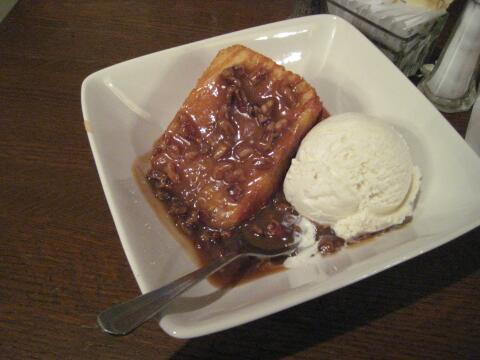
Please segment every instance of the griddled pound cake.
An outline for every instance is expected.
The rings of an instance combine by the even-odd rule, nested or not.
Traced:
[[[237,226],[265,205],[282,180],[285,172],[301,140],[309,129],[318,121],[322,113],[322,105],[314,89],[301,77],[276,64],[273,60],[243,46],[235,45],[220,51],[198,81],[195,87],[190,93],[165,132],[154,145],[148,179],[158,197],[168,200],[169,210],[176,217],[182,218],[183,227],[194,226],[199,220],[213,228],[227,229]]]

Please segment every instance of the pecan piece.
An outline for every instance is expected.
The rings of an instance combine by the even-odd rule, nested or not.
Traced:
[[[226,105],[228,104],[222,104],[218,112],[218,116],[217,116],[219,120],[229,120],[229,107]],[[231,102],[229,101],[231,100],[227,99],[227,103]],[[227,92],[228,94],[228,91]]]
[[[256,144],[256,149],[260,151],[261,153],[266,154],[270,152],[273,148],[273,142],[275,135],[275,133],[269,132],[267,132],[266,136],[260,141]]]
[[[240,200],[243,194],[243,191],[241,187],[237,184],[232,184],[234,185],[230,185],[227,190],[232,199],[237,202]]]
[[[277,132],[282,130],[286,128],[288,124],[288,119],[286,118],[281,118],[274,124],[274,128]]]
[[[179,215],[183,215],[187,213],[188,212],[188,208],[183,202],[179,201],[174,201],[169,208],[168,211],[170,214],[178,216]]]
[[[190,228],[192,228],[198,225],[199,221],[199,210],[197,209],[193,209],[195,210],[192,210],[185,221],[185,225]]]
[[[180,116],[181,121],[179,133],[187,140],[192,141],[190,142],[198,141],[200,134],[197,126],[193,121],[188,115],[182,113]]]
[[[236,89],[234,86],[228,86],[226,90],[226,104],[230,105],[231,106],[233,102],[234,98],[234,94]],[[228,110],[227,113],[228,115]]]
[[[268,117],[263,114],[260,114],[256,116],[256,118],[259,124],[262,125],[267,123],[270,119],[270,117]]]
[[[286,100],[287,105],[290,109],[297,101],[296,96],[293,92],[291,88],[287,86],[284,91],[284,96]]]
[[[224,181],[230,184],[237,184],[242,182],[245,180],[245,176],[243,170],[240,168],[235,169],[235,170],[225,173],[224,177]]]
[[[264,115],[268,117],[271,116],[271,115],[275,101],[272,99],[270,99],[265,102],[265,103],[261,105],[261,110]]]
[[[156,189],[165,190],[167,190],[171,188],[172,183],[168,176],[164,173],[162,172],[158,174],[156,173],[148,178],[148,179],[153,185]]]
[[[236,182],[243,182],[245,180],[245,176],[243,170],[241,168],[237,168],[232,172],[232,176],[236,179]]]
[[[344,240],[334,235],[325,235],[320,237],[319,243],[318,245],[318,249],[321,255],[330,255],[337,252],[338,251],[344,246],[345,242]]]
[[[189,160],[193,160],[194,159],[198,156],[198,152],[196,151],[190,151],[185,154],[185,159]]]
[[[167,201],[171,200],[172,196],[171,195],[168,191],[163,190],[159,190],[155,192],[155,197],[160,200],[163,201]]]
[[[171,158],[175,158],[180,155],[181,152],[179,146],[175,144],[169,144],[167,147],[167,153]]]
[[[175,164],[172,162],[168,162],[165,167],[165,172],[168,177],[172,182],[172,183],[176,183],[179,181],[180,177],[177,171]]]
[[[245,147],[241,149],[240,149],[237,154],[240,159],[244,159],[248,157],[252,154],[254,150],[250,147]]]
[[[230,149],[228,145],[227,144],[222,142],[216,148],[213,154],[213,158],[216,160],[218,160],[222,157],[227,154],[227,153]]]
[[[243,160],[247,158],[252,154],[254,153],[254,150],[248,143],[242,142],[235,147],[234,152],[237,158],[238,158],[241,160]]]
[[[249,113],[253,110],[251,110],[251,105],[250,105],[245,93],[242,88],[236,88],[234,91],[233,95],[233,99],[239,111],[245,113]]]
[[[161,168],[169,161],[168,158],[167,154],[161,154],[160,156],[156,157],[154,156],[152,167],[156,169]]]
[[[267,157],[260,157],[255,159],[254,158],[253,165],[254,167],[261,170],[265,170],[268,169],[273,166],[273,163],[271,159]]]
[[[275,123],[271,122],[266,126],[266,131],[269,132],[273,132],[275,129]]]
[[[234,127],[231,122],[230,122],[226,120],[220,120],[222,121],[218,122],[218,126],[221,130],[224,135],[228,137],[232,137],[234,136],[236,132]]]
[[[253,72],[252,74],[253,74],[250,78],[250,83],[251,81],[252,85],[256,85],[266,79],[269,71],[265,69],[261,69],[261,70]]]
[[[222,71],[221,76],[225,79],[228,84],[231,84],[236,86],[240,86],[241,84],[240,80],[237,78],[235,73],[234,68],[230,67],[231,68],[227,68]]]
[[[233,165],[233,164],[229,162],[224,162],[226,163],[221,163],[214,168],[212,176],[216,179],[219,180],[223,179],[226,173],[232,170],[234,166]]]
[[[210,151],[210,147],[207,143],[203,142],[201,143],[200,144],[200,154],[205,155],[209,153]]]

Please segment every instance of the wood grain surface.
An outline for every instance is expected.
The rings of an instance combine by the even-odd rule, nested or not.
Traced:
[[[50,358],[67,359],[183,359],[218,358],[267,359],[290,358],[306,359],[339,358],[480,358],[480,228],[475,230],[435,250],[361,282],[277,314],[234,329],[192,340],[179,340],[165,335],[152,320],[130,336],[119,338],[103,334],[96,324],[96,313],[113,304],[138,295],[139,291],[121,247],[98,177],[84,129],[80,105],[80,84],[87,75],[104,67],[138,56],[217,35],[291,17],[298,3],[291,1],[20,1],[0,26],[0,159],[1,163],[0,212],[0,359]],[[468,112],[446,116],[455,128],[463,135],[469,116]]]

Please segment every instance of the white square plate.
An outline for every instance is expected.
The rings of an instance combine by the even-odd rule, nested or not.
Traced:
[[[273,313],[319,296],[362,279],[434,248],[480,225],[480,160],[442,116],[399,70],[358,31],[342,19],[327,14],[284,21],[241,31],[155,53],[118,64],[92,74],[82,83],[82,108],[89,139],[100,177],[124,250],[142,292],[148,292],[196,268],[184,250],[162,225],[136,185],[131,169],[135,159],[148,151],[169,123],[200,75],[220,49],[239,42],[272,58],[303,77],[314,86],[329,111],[333,114],[349,111],[363,112],[383,118],[393,124],[404,135],[423,174],[422,188],[413,221],[402,229],[388,233],[361,246],[343,250],[338,254],[302,268],[280,272],[240,286],[226,292],[218,291],[205,281],[187,293],[161,315],[160,327],[173,336],[187,338],[223,330]]]

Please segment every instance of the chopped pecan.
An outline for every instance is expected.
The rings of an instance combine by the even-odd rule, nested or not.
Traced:
[[[286,128],[288,124],[288,119],[286,118],[281,118],[274,124],[274,128],[276,131],[280,131]]]
[[[253,164],[254,167],[258,169],[264,170],[268,169],[273,166],[273,162],[272,162],[271,158],[267,157],[261,157],[254,159]]]
[[[193,160],[194,159],[199,155],[197,151],[190,151],[186,153],[185,154],[185,159],[189,160]]]
[[[200,134],[197,126],[188,115],[184,114],[180,114],[182,121],[181,119],[180,129],[179,133],[186,139],[193,142],[194,141],[198,141],[200,137]]]
[[[255,148],[261,152],[261,153],[266,154],[270,152],[273,148],[274,133],[271,133],[267,132],[263,139],[256,144]]]
[[[244,173],[242,169],[240,168],[234,169],[236,170],[226,172],[223,177],[224,181],[230,184],[235,184],[242,183],[245,179]]]
[[[213,154],[213,158],[216,160],[218,160],[222,157],[227,154],[227,153],[230,149],[228,145],[226,143],[222,142],[216,148]]]
[[[269,71],[265,69],[261,69],[252,73],[252,76],[250,76],[250,81],[252,85],[256,85],[266,79]]]
[[[188,212],[188,208],[183,202],[179,201],[175,201],[173,202],[172,202],[168,210],[168,211],[170,214],[178,216],[179,215],[183,215],[187,213]]]
[[[275,103],[276,102],[272,99],[268,99],[263,105],[262,103],[261,110],[262,112],[265,116],[270,117]]]
[[[165,167],[165,172],[168,177],[173,183],[177,183],[179,181],[180,177],[177,171],[175,164],[172,162],[168,162]]]
[[[225,79],[228,84],[231,84],[236,86],[240,86],[241,84],[240,80],[237,77],[232,67],[228,68],[227,68],[222,71],[221,76]]]
[[[155,197],[160,200],[164,201],[168,201],[171,200],[172,196],[171,195],[168,191],[163,190],[159,190],[155,192]]]
[[[200,154],[205,155],[209,153],[210,151],[210,147],[207,143],[204,142],[200,143],[200,150],[199,148]]]
[[[223,162],[225,163],[221,163],[214,168],[212,175],[215,179],[220,180],[224,178],[225,174],[233,169],[234,165],[230,162]]]
[[[156,189],[163,189],[167,190],[171,188],[172,183],[168,176],[164,173],[162,172],[153,177],[150,178],[153,184]]]
[[[190,228],[192,228],[198,225],[199,221],[199,210],[197,209],[193,209],[195,210],[192,210],[185,221],[186,226]]]
[[[241,168],[237,168],[232,172],[232,176],[236,179],[236,182],[240,183],[244,181],[245,180],[245,176],[243,170]]]
[[[263,114],[260,114],[256,116],[256,118],[258,122],[260,125],[265,124],[269,121],[270,121],[270,117],[268,117]]]
[[[153,158],[153,162],[152,167],[156,169],[163,168],[164,165],[169,161],[168,157],[169,156],[165,153],[156,157],[155,155]]]
[[[219,110],[218,111],[218,119],[221,121],[227,120],[228,121],[230,117],[229,110],[229,106],[228,108],[227,104],[222,104]],[[226,102],[229,103],[229,101]],[[233,92],[232,93],[233,95]]]
[[[250,144],[244,142],[237,145],[234,150],[235,155],[240,159],[243,160],[247,158],[254,153],[254,150]]]
[[[232,199],[237,202],[240,200],[243,194],[243,191],[241,187],[237,184],[233,184],[228,187],[228,190],[227,190]]]
[[[232,105],[234,99],[234,95],[236,88],[233,86],[228,86],[226,90],[226,104],[230,106]]]
[[[240,112],[247,113],[249,112],[249,103],[245,93],[242,88],[237,88],[234,90],[233,97],[234,101],[236,105]]]
[[[289,86],[286,86],[284,90],[284,96],[286,100],[286,103],[289,108],[293,107],[296,103],[297,101],[296,96],[292,90]]]
[[[169,144],[167,147],[167,154],[172,158],[177,158],[180,154],[181,152],[179,146],[175,144]]]
[[[266,131],[269,132],[273,132],[275,129],[275,123],[272,122],[268,124],[266,128]]]
[[[344,240],[334,235],[324,235],[319,238],[319,240],[318,249],[321,255],[329,255],[334,253],[341,249],[344,246],[345,242]]]
[[[234,136],[236,132],[234,127],[230,121],[226,120],[222,120],[218,122],[218,126],[224,135],[228,137],[232,137]]]

